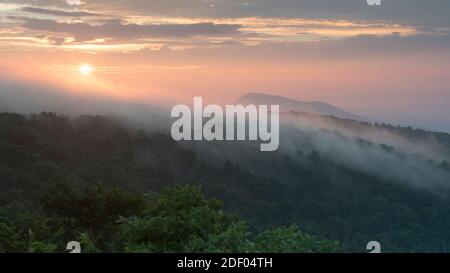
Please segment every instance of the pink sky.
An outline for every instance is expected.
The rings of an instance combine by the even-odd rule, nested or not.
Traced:
[[[449,24],[443,20],[440,26],[424,13],[424,18],[411,18],[398,12],[399,19],[379,17],[355,0],[354,6],[360,17],[353,14],[340,18],[319,16],[319,8],[326,13],[341,8],[333,4],[326,5],[289,7],[289,2],[281,1],[279,6],[285,5],[285,12],[272,6],[254,6],[250,11],[233,11],[233,5],[242,1],[209,1],[208,10],[202,10],[201,1],[192,1],[200,6],[197,11],[181,4],[177,8],[156,0],[151,7],[144,1],[135,1],[134,5],[112,0],[109,5],[103,1],[43,1],[38,7],[31,1],[0,1],[0,71],[2,77],[15,80],[24,87],[32,89],[38,84],[53,86],[62,92],[110,97],[145,103],[191,101],[193,96],[203,96],[207,102],[223,104],[232,102],[247,92],[261,92],[286,96],[303,101],[325,101],[357,114],[377,120],[407,124],[435,129],[450,130],[450,76]],[[93,74],[81,75],[78,69],[83,63],[93,66]],[[309,8],[311,12],[294,16],[289,13],[293,8]],[[180,13],[172,12],[178,8]],[[155,14],[155,8],[161,12]]]

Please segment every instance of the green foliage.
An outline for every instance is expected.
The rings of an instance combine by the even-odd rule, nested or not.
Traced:
[[[17,252],[21,251],[24,247],[19,234],[13,228],[9,226],[4,223],[0,223],[0,252]]]
[[[60,219],[67,236],[74,237],[81,233],[81,239],[85,240],[90,251],[94,252],[98,251],[97,245],[108,251],[112,250],[115,246],[110,243],[114,241],[112,237],[117,228],[116,223],[120,217],[131,216],[139,213],[143,208],[144,203],[142,197],[124,191],[117,188],[111,188],[99,185],[91,186],[83,191],[77,191],[66,184],[55,184],[50,186],[48,190],[44,195],[42,199],[43,209],[51,216]]]
[[[28,232],[28,245],[27,252],[32,253],[49,253],[56,252],[57,248],[57,246],[58,245],[47,242],[39,241],[36,237],[31,228]]]
[[[87,233],[81,233],[79,238],[79,242],[82,247],[82,251],[85,253],[100,253],[101,251],[95,244]]]
[[[206,253],[219,252],[223,253],[244,252],[331,252],[340,250],[335,242],[322,241],[315,237],[302,234],[296,228],[278,229],[261,234],[252,240],[247,224],[236,216],[224,212],[219,201],[206,199],[198,186],[187,186],[165,189],[158,193],[146,194],[144,205],[136,207],[133,216],[120,216],[128,213],[130,201],[141,200],[136,196],[119,190],[97,186],[78,192],[64,184],[50,186],[43,199],[45,214],[35,218],[23,213],[11,221],[17,226],[23,228],[16,229],[3,223],[0,224],[0,252],[40,252],[44,253],[61,251],[70,238],[77,238],[82,247],[82,251],[87,253],[108,252],[187,252]],[[86,202],[99,202],[104,205],[85,208]],[[124,204],[119,212],[117,204]],[[52,227],[49,222],[60,223]],[[102,223],[96,217],[103,216]],[[27,223],[28,231],[22,223]],[[94,213],[95,208],[102,211]]]
[[[152,194],[147,196],[147,202],[143,215],[120,219],[122,232],[128,250],[142,250],[145,246],[149,252],[194,252],[217,251],[221,250],[231,252],[236,244],[235,237],[232,241],[228,233],[235,233],[234,236],[241,237],[243,236],[237,232],[242,230],[236,227],[243,226],[238,218],[224,213],[221,209],[221,204],[216,200],[206,200],[198,187],[175,187],[177,188],[163,190],[159,195]]]
[[[273,253],[336,253],[342,251],[338,243],[334,241],[322,240],[314,236],[302,233],[297,226],[286,227],[280,227],[263,232],[256,237],[250,252]]]
[[[121,230],[126,252],[184,252],[207,253],[219,252],[224,253],[247,252],[338,252],[340,249],[338,244],[301,233],[296,227],[275,229],[257,236],[253,242],[246,224],[236,216],[225,213],[221,210],[221,204],[216,200],[206,200],[198,187],[187,186],[167,189],[158,194],[152,194],[147,196],[146,208],[141,216],[136,216],[120,219]]]
[[[166,251],[207,252],[257,252],[274,251],[335,252],[334,241],[339,241],[346,251],[365,251],[365,243],[374,240],[383,241],[383,251],[400,252],[410,251],[431,252],[449,251],[450,237],[450,192],[443,190],[437,194],[408,186],[400,181],[391,181],[340,165],[317,151],[298,151],[289,156],[277,152],[268,156],[241,151],[245,165],[234,162],[206,159],[173,141],[170,136],[159,133],[127,130],[116,118],[97,116],[82,116],[72,119],[51,113],[27,116],[0,112],[0,252],[28,251],[47,252],[53,251],[64,252],[67,241],[80,240],[87,252],[144,252]],[[417,142],[432,139],[450,151],[450,135],[383,125],[373,125],[374,129],[383,129]],[[397,156],[396,148],[357,138],[354,144],[367,149],[374,149]],[[429,160],[428,165],[442,172],[450,172],[448,160]],[[207,198],[197,189],[177,185],[199,185]],[[302,232],[292,228],[277,228],[296,224]],[[373,126],[354,123],[358,128]],[[349,125],[349,121],[334,120],[345,125]],[[315,135],[304,135],[305,141]],[[208,198],[222,200],[224,207],[219,202]],[[333,241],[325,241],[318,238],[328,238]]]

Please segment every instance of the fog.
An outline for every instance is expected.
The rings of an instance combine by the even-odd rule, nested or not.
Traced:
[[[71,117],[82,115],[111,115],[120,117],[136,127],[137,126],[159,129],[167,125],[170,115],[165,113],[167,112],[167,106],[161,105],[154,103],[141,103],[110,98],[106,96],[98,95],[93,91],[90,96],[88,90],[78,95],[47,84],[35,82],[25,82],[18,79],[7,78],[0,75],[0,112],[12,112],[24,114],[36,114],[42,112],[53,112]]]
[[[432,135],[421,136],[421,132],[412,132],[412,131],[397,133],[390,127],[366,124],[365,126],[359,123],[349,121],[345,124],[334,119],[324,118],[313,116],[305,115],[301,117],[297,116],[294,121],[290,121],[285,128],[282,140],[284,153],[290,154],[294,151],[298,150],[309,153],[315,150],[323,157],[354,170],[360,171],[389,180],[400,182],[431,189],[450,188],[450,170],[438,167],[450,159],[450,139],[447,134],[446,138],[447,142],[439,140]]]
[[[442,133],[428,133],[424,131],[400,130],[394,127],[390,127],[303,113],[285,113],[281,115],[280,146],[277,152],[259,152],[259,143],[246,141],[198,142],[180,142],[180,145],[196,151],[199,158],[220,166],[226,159],[238,163],[258,175],[284,180],[282,161],[287,157],[299,164],[312,164],[308,157],[315,152],[323,159],[358,172],[362,172],[382,178],[393,183],[403,183],[436,191],[450,188],[450,172],[445,162],[450,162],[450,135]],[[54,87],[41,84],[32,85],[0,76],[0,112],[14,112],[29,114],[46,111],[74,117],[83,114],[119,116],[126,126],[134,129],[143,128],[149,131],[156,130],[170,134],[171,119],[168,105],[155,105],[144,103],[135,103],[109,99],[98,96],[83,96],[60,92]]]
[[[433,133],[420,130],[407,129],[385,125],[372,124],[304,113],[285,113],[281,115],[280,148],[276,153],[267,153],[259,152],[258,143],[252,142],[240,142],[200,143],[184,142],[183,145],[198,151],[201,156],[210,163],[220,158],[219,164],[226,160],[237,162],[257,175],[282,180],[292,180],[291,176],[285,176],[283,162],[288,158],[300,166],[312,166],[311,155],[316,154],[320,159],[345,168],[377,177],[389,182],[404,184],[431,190],[438,193],[440,189],[450,190],[450,135],[443,133]]]

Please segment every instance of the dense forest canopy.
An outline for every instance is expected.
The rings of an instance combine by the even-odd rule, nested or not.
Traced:
[[[241,152],[229,157],[217,157],[217,153],[226,153],[223,147],[194,145],[174,142],[168,134],[155,130],[130,129],[117,119],[103,116],[81,116],[72,118],[46,112],[28,116],[10,113],[0,113],[0,251],[13,252],[19,251],[40,252],[64,251],[66,242],[79,239],[87,252],[284,252],[326,252],[349,251],[363,252],[368,241],[378,240],[386,252],[447,252],[450,241],[450,196],[445,181],[450,182],[450,166],[445,157],[450,148],[450,136],[442,133],[338,120],[331,120],[359,132],[366,130],[387,130],[415,142],[430,138],[444,148],[434,159],[406,153],[391,143],[377,143],[366,134],[361,133],[357,139],[339,131],[321,130],[321,135],[332,136],[357,147],[359,152],[367,150],[370,156],[389,155],[396,160],[382,157],[380,162],[405,162],[405,170],[420,163],[427,166],[417,171],[420,180],[431,172],[430,180],[412,184],[402,180],[400,175],[383,175],[344,160],[340,163],[330,151],[313,142],[315,132],[292,130],[297,143],[304,143],[288,154],[282,150],[269,156],[250,151],[248,147],[237,146]],[[422,186],[435,183],[434,189]]]

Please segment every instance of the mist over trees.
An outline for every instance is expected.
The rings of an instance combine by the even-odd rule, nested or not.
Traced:
[[[292,132],[296,139],[296,149],[282,150],[270,155],[258,152],[251,143],[237,144],[235,148],[224,143],[176,143],[165,131],[131,128],[120,119],[102,116],[80,116],[72,118],[44,112],[40,114],[26,116],[9,113],[0,114],[0,217],[0,251],[16,251],[43,252],[64,251],[67,241],[80,240],[87,252],[105,251],[110,252],[162,252],[166,251],[223,252],[245,251],[252,252],[308,252],[365,251],[366,242],[376,240],[381,242],[385,252],[437,252],[448,251],[450,216],[450,199],[445,183],[432,174],[422,182],[424,186],[431,181],[438,181],[439,188],[420,186],[416,183],[409,183],[407,177],[376,172],[359,167],[347,157],[338,158],[327,148],[316,145],[323,135],[338,140],[359,151],[401,158],[405,146],[380,141],[373,134],[384,130],[413,142],[428,143],[422,139],[433,138],[439,150],[414,157],[415,152],[403,155],[405,159],[426,164],[427,170],[436,170],[435,174],[450,175],[450,166],[444,158],[449,146],[449,135],[383,125],[371,125],[338,120],[332,122],[342,124],[335,131],[319,129],[319,137],[312,131],[297,127]],[[341,129],[344,125],[360,132],[359,138],[353,138]],[[397,165],[400,173],[410,170],[410,165]]]

